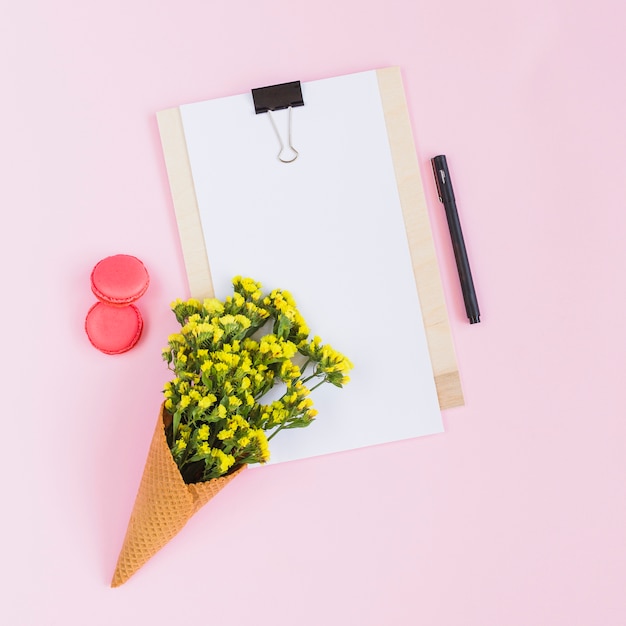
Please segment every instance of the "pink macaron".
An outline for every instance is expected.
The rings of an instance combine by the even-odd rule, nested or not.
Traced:
[[[85,321],[85,330],[90,341],[94,347],[106,354],[120,354],[129,350],[139,341],[143,328],[143,319],[137,307],[131,304],[124,307],[114,306],[101,302],[97,302],[90,308]]]
[[[138,300],[147,290],[150,280],[148,273],[143,263],[132,255],[119,254],[102,259],[94,268],[91,274],[91,289],[99,301],[114,306],[125,306]]]

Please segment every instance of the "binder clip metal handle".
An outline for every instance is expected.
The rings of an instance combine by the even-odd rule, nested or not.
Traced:
[[[284,163],[290,163],[296,160],[299,155],[299,153],[292,144],[292,134],[291,130],[292,126],[292,108],[291,105],[288,109],[288,145],[294,156],[289,159],[283,158],[282,154],[284,153],[285,148],[271,111],[270,109],[267,112],[280,146],[280,149],[277,158]]]
[[[292,108],[304,105],[302,94],[300,81],[293,81],[295,82],[286,83],[260,88],[252,89],[252,93],[256,114],[263,113],[267,113],[280,146],[280,150],[277,157],[282,163],[290,163],[296,160],[300,153],[294,148],[292,140]],[[285,150],[285,145],[281,137],[274,119],[272,112],[283,109],[288,109],[288,146],[294,155],[290,158],[282,157]]]

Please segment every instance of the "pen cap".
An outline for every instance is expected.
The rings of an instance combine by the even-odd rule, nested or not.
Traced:
[[[438,155],[431,160],[438,193],[440,201],[445,204],[455,202],[453,189],[445,155]]]

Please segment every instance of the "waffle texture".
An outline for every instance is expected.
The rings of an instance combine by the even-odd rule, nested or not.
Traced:
[[[191,517],[243,470],[245,466],[230,475],[202,483],[189,485],[185,484],[173,459],[165,438],[164,420],[166,416],[162,405],[126,534],[111,584],[113,588],[123,584],[180,531]]]

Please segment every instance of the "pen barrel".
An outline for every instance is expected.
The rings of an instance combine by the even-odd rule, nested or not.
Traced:
[[[458,272],[460,279],[461,287],[466,310],[470,323],[476,323],[480,321],[480,313],[477,300],[463,236],[459,218],[453,194],[444,203],[446,216],[451,237],[452,244]]]
[[[439,197],[444,206],[461,286],[467,315],[471,324],[478,323],[481,319],[463,236],[450,175],[445,155],[438,155],[431,160],[435,180]]]

